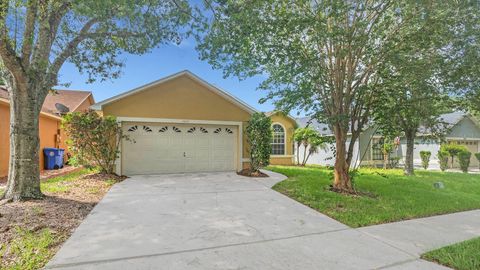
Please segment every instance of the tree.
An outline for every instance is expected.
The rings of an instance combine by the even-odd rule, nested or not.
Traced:
[[[395,138],[389,137],[384,137],[383,140],[382,151],[384,159],[383,164],[383,168],[386,169],[387,169],[389,165],[390,155],[394,149],[395,148],[394,139]]]
[[[450,144],[445,144],[441,146],[440,150],[443,151],[447,152],[451,158],[451,168],[455,167],[454,166],[454,161],[455,157],[459,155],[459,153],[468,151],[466,147],[462,145]]]
[[[321,149],[326,149],[327,145],[328,144],[326,143],[331,141],[329,137],[321,136],[321,135],[317,133],[313,135],[308,139],[308,144],[305,148],[308,146],[308,153],[306,157],[304,155],[304,159],[302,165],[303,166],[305,166],[308,161],[309,157],[313,154],[317,153]]]
[[[49,91],[58,84],[58,75],[61,68],[67,61],[76,65],[80,72],[87,72],[90,82],[98,78],[105,79],[118,77],[123,63],[118,58],[122,52],[141,54],[158,45],[173,42],[179,42],[185,35],[185,27],[190,20],[192,11],[185,0],[160,1],[156,0],[123,1],[111,0],[85,0],[79,1],[63,0],[31,1],[9,0],[0,2],[0,57],[9,73],[6,80],[10,97],[11,124],[10,137],[10,158],[8,184],[3,198],[17,200],[42,197],[40,189],[38,157],[39,151],[38,119],[43,102]]]
[[[103,173],[113,174],[115,162],[119,155],[119,148],[120,142],[124,139],[129,140],[127,136],[123,134],[122,129],[118,124],[115,117],[109,116],[101,117],[96,111],[90,111],[86,112],[76,112],[67,114],[62,121],[62,125],[69,139],[67,143],[72,154],[76,161],[81,165],[94,166],[98,166]]]
[[[248,142],[250,147],[249,151],[250,157],[250,167],[251,173],[255,173],[259,171],[260,168],[269,165],[271,150],[271,142],[272,138],[271,119],[263,113],[254,113],[248,123],[246,127],[246,133]]]
[[[418,31],[427,36],[425,24],[443,20],[444,8],[438,9],[442,3],[428,3],[420,1],[340,1],[277,0],[261,1],[217,1],[208,2],[208,8],[213,11],[212,20],[206,34],[200,35],[198,48],[202,59],[206,59],[216,68],[223,68],[225,76],[233,75],[244,78],[260,74],[269,75],[259,88],[269,91],[265,99],[260,100],[273,99],[276,107],[287,112],[293,109],[306,110],[311,116],[329,124],[335,136],[336,151],[333,186],[335,190],[352,192],[353,188],[350,180],[349,171],[353,155],[354,145],[370,116],[373,102],[380,91],[379,86],[382,82],[376,74],[398,44],[404,42],[404,37]],[[350,132],[351,140],[348,149],[346,146],[347,136]]]
[[[447,127],[439,116],[452,110],[454,104],[451,98],[464,87],[466,78],[472,75],[472,71],[462,72],[458,64],[471,61],[463,59],[465,55],[457,53],[460,50],[464,50],[467,42],[459,38],[465,36],[460,29],[472,12],[470,5],[466,2],[457,4],[440,4],[436,8],[438,13],[434,12],[425,13],[424,23],[415,25],[420,31],[413,31],[403,36],[403,40],[392,50],[379,70],[378,75],[382,83],[383,93],[379,93],[373,114],[375,123],[383,130],[395,130],[404,134],[407,143],[404,173],[408,175],[414,175],[413,157],[415,138],[418,132],[428,133],[432,136],[424,139],[441,139]],[[474,80],[469,80],[469,86],[475,86]],[[468,64],[462,64],[463,69]]]
[[[297,164],[300,165],[304,166],[306,164],[307,154],[307,150],[312,140],[320,134],[310,127],[306,127],[304,128],[300,128],[296,129],[293,136],[294,140],[297,144]],[[300,162],[300,157],[299,153],[300,149],[300,145],[304,147],[303,158],[302,162]]]

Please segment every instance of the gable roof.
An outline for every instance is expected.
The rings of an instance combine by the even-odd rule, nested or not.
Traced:
[[[56,108],[55,104],[59,103],[64,105],[69,108],[70,112],[74,112],[85,100],[90,99],[92,104],[94,101],[93,96],[90,91],[68,90],[54,90],[54,92],[50,92],[45,99],[41,111],[47,113],[58,115],[62,113]],[[0,98],[4,99],[9,101],[9,94],[6,88],[0,86]]]
[[[182,71],[144,85],[131,90],[120,94],[95,104],[91,106],[92,109],[97,110],[102,110],[102,107],[105,105],[127,97],[134,94],[141,92],[150,88],[157,85],[168,82],[180,77],[185,76],[191,79],[204,86],[209,90],[217,94],[241,108],[251,114],[258,111],[257,110],[241,100],[226,91],[219,88],[207,82],[191,72],[187,70]]]
[[[296,119],[288,114],[285,113],[281,111],[268,111],[270,112],[265,112],[265,114],[268,118],[269,117],[276,114],[282,114],[280,115],[284,116],[291,121],[295,125],[293,126],[298,126],[297,119]]]
[[[465,118],[470,118],[480,129],[480,124],[476,118],[467,113],[460,111],[454,111],[454,112],[443,114],[439,116],[439,120],[449,128],[451,128],[457,124]],[[329,126],[324,123],[320,123],[315,119],[308,117],[303,117],[301,118],[297,118],[297,121],[300,127],[304,127],[308,126],[316,130],[322,135],[332,135],[333,133]],[[432,131],[424,125],[420,125],[418,135],[429,135]]]

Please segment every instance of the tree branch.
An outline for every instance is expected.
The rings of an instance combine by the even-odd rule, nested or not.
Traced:
[[[22,66],[27,67],[30,63],[30,59],[32,51],[34,39],[35,22],[36,20],[38,8],[36,0],[28,1],[27,13],[23,38],[22,53]]]

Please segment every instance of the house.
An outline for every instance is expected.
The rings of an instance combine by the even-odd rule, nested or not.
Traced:
[[[48,147],[56,147],[65,148],[65,141],[62,137],[61,124],[61,116],[63,112],[59,110],[80,111],[87,110],[94,102],[93,96],[91,92],[87,91],[55,90],[55,93],[49,93],[45,101],[41,110],[39,123],[40,149]],[[10,108],[9,95],[5,88],[0,87],[0,178],[8,175],[9,151]],[[40,156],[40,168],[43,168],[43,153]]]
[[[257,110],[229,93],[207,82],[187,70],[172,75],[123,93],[93,105],[92,109],[99,111],[104,115],[115,116],[129,140],[122,140],[120,147],[120,155],[116,162],[116,173],[122,175],[193,172],[238,171],[249,166],[248,142],[245,133],[245,127],[251,116]],[[267,113],[273,122],[274,136],[272,140],[272,148],[274,153],[271,158],[271,164],[293,164],[293,134],[296,124],[295,119],[278,112]]]
[[[431,151],[430,168],[439,168],[439,164],[437,154],[442,143],[447,143],[464,145],[472,154],[470,165],[471,168],[478,168],[479,163],[473,154],[480,152],[480,124],[475,118],[467,113],[457,111],[451,113],[440,115],[441,121],[446,125],[446,129],[443,140],[433,138],[429,129],[421,127],[415,139],[414,152],[414,166],[421,167],[420,151]],[[352,166],[382,166],[384,161],[382,150],[382,136],[376,132],[376,127],[372,125],[367,128],[360,136],[359,140],[355,142]],[[321,150],[317,153],[313,154],[307,164],[334,165],[334,145],[332,144],[325,149]],[[323,135],[334,135],[327,125],[317,122],[306,117],[297,119],[299,126],[304,127],[308,125],[318,131]],[[399,139],[399,144],[391,154],[389,158],[398,159],[399,165],[404,164],[404,155],[406,152],[406,141],[403,137]],[[454,168],[458,168],[459,164],[455,161]],[[300,151],[300,158],[304,157],[302,151]]]

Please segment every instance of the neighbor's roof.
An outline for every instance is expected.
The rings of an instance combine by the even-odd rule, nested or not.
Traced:
[[[304,127],[308,126],[316,130],[323,135],[329,135],[333,134],[333,133],[328,125],[324,123],[320,123],[315,119],[308,117],[296,118],[296,120],[300,127]],[[471,118],[478,126],[478,121],[471,116],[467,113],[460,111],[456,111],[440,115],[439,118],[449,129],[466,117]],[[419,131],[420,134],[428,134],[432,131],[424,126],[420,126]]]
[[[93,105],[94,101],[93,96],[90,91],[71,90],[55,90],[54,92],[49,93],[46,98],[43,105],[42,110],[48,111],[57,114],[61,113],[56,108],[55,104],[59,103],[64,105],[69,108],[70,112],[74,112],[85,100],[90,99]]]
[[[90,99],[93,104],[94,102],[93,96],[90,91],[68,90],[55,90],[55,92],[50,92],[47,96],[42,107],[42,112],[50,113],[52,114],[59,115],[60,113],[56,107],[55,104],[59,103],[64,105],[69,108],[70,112],[75,111],[85,100]],[[0,86],[0,97],[8,101],[9,101],[9,96],[8,92],[6,88]]]
[[[310,117],[302,117],[296,119],[297,123],[298,123],[299,127],[303,128],[308,126],[313,129],[320,133],[322,135],[329,135],[333,134],[333,133],[328,125],[328,124],[318,122],[317,120]]]
[[[148,89],[151,87],[170,81],[182,76],[186,76],[206,87],[206,88],[230,101],[250,113],[258,112],[257,110],[241,100],[226,91],[219,88],[207,82],[191,72],[187,70],[182,71],[144,85],[139,87],[123,93],[112,97],[101,102],[95,104],[91,106],[92,109],[97,110],[101,110],[104,105],[111,103],[129,96],[143,91]]]

